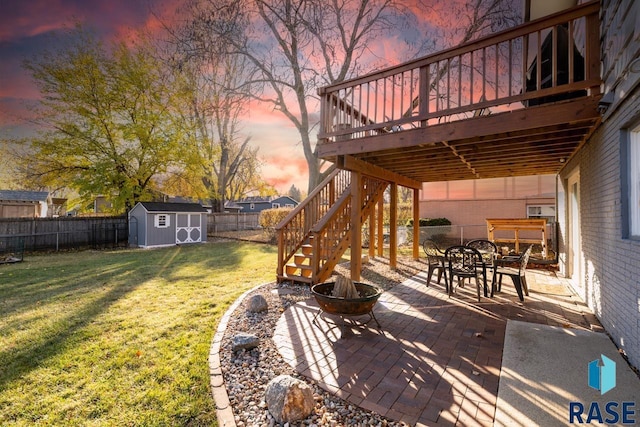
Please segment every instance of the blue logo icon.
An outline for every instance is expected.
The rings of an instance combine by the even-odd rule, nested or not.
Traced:
[[[601,360],[597,359],[590,362],[588,366],[588,385],[593,388],[600,391],[602,396],[616,386],[616,362],[601,354]]]

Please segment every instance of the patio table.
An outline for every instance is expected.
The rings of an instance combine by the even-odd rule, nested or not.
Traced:
[[[482,273],[484,296],[486,297],[490,296],[493,297],[493,287],[494,285],[492,280],[492,291],[490,295],[488,291],[487,274],[487,268],[493,269],[495,273],[496,253],[490,251],[484,250],[480,250],[476,249],[480,254],[482,259],[482,263],[477,267],[482,269]],[[447,268],[444,269],[445,279],[445,283],[448,283],[447,287],[452,286],[450,290],[447,288],[447,292],[453,292],[453,284],[450,277],[447,281]],[[447,260],[442,261],[446,264]]]

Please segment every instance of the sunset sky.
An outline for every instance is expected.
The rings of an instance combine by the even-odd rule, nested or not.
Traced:
[[[26,59],[32,59],[42,52],[56,48],[52,43],[52,36],[80,21],[107,42],[125,39],[140,29],[154,31],[161,26],[150,12],[151,8],[165,18],[171,16],[182,0],[1,0],[0,5],[0,138],[25,136],[35,131],[28,121],[30,108],[37,102],[39,94],[28,73],[22,69],[21,64]],[[273,185],[282,193],[286,193],[292,184],[306,192],[307,186],[307,169],[298,135],[292,124],[280,113],[271,111],[262,105],[253,105],[244,121],[244,131],[251,139],[252,144],[259,147],[259,155],[263,160],[262,173],[265,180]],[[452,21],[444,19],[439,12],[459,0],[451,0],[451,2],[434,2],[436,8],[430,11],[431,16],[416,5],[415,1],[407,2],[422,30],[412,29],[417,43],[428,26],[439,25],[453,25]],[[384,38],[371,47],[372,54],[392,64],[405,60],[397,35]],[[311,137],[315,141],[315,129]]]
[[[71,26],[76,21],[82,22],[106,41],[118,40],[141,28],[154,29],[159,25],[150,13],[149,1],[143,0],[112,0],[104,1],[70,0],[2,0],[0,4],[0,137],[19,137],[32,134],[35,128],[28,122],[30,107],[38,101],[39,94],[28,73],[23,70],[21,64],[26,59],[32,59],[46,50],[54,48],[51,39],[53,34]],[[260,147],[259,154],[263,161],[262,171],[265,179],[283,193],[287,192],[292,184],[306,192],[308,176],[305,162],[297,133],[288,120],[278,113],[266,111],[258,107],[250,111],[243,128],[253,144]],[[173,11],[180,0],[154,0],[153,11]]]

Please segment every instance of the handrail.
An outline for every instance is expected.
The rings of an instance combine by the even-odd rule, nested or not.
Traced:
[[[310,233],[313,237],[313,269],[312,278],[314,282],[322,281],[329,277],[334,267],[346,250],[351,240],[351,222],[352,198],[350,192],[345,191],[335,204],[326,214],[312,229]],[[384,195],[384,190],[389,183],[367,176],[363,176],[363,191],[360,195],[361,214],[358,223],[362,224],[380,198]]]
[[[318,233],[327,226],[341,209],[346,200],[350,198],[351,196],[350,192],[345,191],[336,201],[334,204],[318,222],[311,228],[310,233]]]
[[[292,218],[299,214],[303,210],[310,200],[317,196],[323,188],[330,184],[333,179],[340,173],[340,170],[334,169],[307,197],[306,199],[299,204],[283,219],[276,225],[275,230],[279,230],[292,220]]]
[[[304,243],[308,236],[310,230],[326,213],[334,204],[336,199],[350,186],[350,172],[342,170],[335,169],[304,201],[290,212],[276,227],[278,242],[278,256],[277,273],[279,277],[283,275],[285,265]]]
[[[594,0],[564,11],[521,24],[516,27],[498,32],[466,43],[397,65],[337,83],[319,88],[320,95],[346,88],[382,77],[388,77],[406,71],[446,59],[455,57],[468,52],[470,47],[481,48],[486,47],[515,38],[520,37],[572,20],[586,16],[599,13],[600,0]]]
[[[495,108],[500,112],[543,103],[599,93],[601,80],[599,74],[600,55],[598,17],[600,1],[592,1],[558,13],[449,49],[377,72],[321,88],[318,92],[321,97],[321,125],[319,133],[320,144],[334,141],[349,144],[348,140],[370,136],[372,132],[401,131],[401,126],[424,127],[444,121],[460,120],[483,109]]]

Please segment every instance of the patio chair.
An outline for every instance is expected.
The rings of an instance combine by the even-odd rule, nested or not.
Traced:
[[[437,270],[438,272],[438,284],[440,284],[442,276],[445,270],[445,264],[444,251],[441,250],[433,240],[427,239],[423,242],[423,249],[427,257],[428,265],[427,287],[429,285],[433,272]],[[445,275],[445,287],[448,292],[448,284],[446,274]]]
[[[498,254],[498,249],[494,242],[484,239],[475,239],[477,240],[472,240],[466,243],[466,247],[471,247],[477,249],[480,253],[482,257],[482,264],[484,285],[484,292],[486,298],[488,295],[487,276],[487,269],[494,270],[494,262]]]
[[[478,278],[479,273],[481,273],[482,265],[482,257],[479,251],[473,248],[462,245],[449,247],[445,252],[445,260],[449,275],[449,295],[453,294],[453,289],[454,277],[457,277],[459,285],[462,285],[465,278],[475,278],[478,302],[480,302],[480,284]]]
[[[502,277],[505,275],[510,276],[516,289],[520,301],[524,302],[523,289],[525,295],[529,295],[525,274],[528,261],[532,251],[533,245],[531,245],[518,257],[509,256],[496,260],[494,272],[492,291],[492,296],[494,291],[495,285],[497,283],[497,291],[501,291]],[[508,266],[508,264],[514,265],[512,264],[517,263],[517,267]],[[496,276],[498,276],[497,282],[496,281]]]

